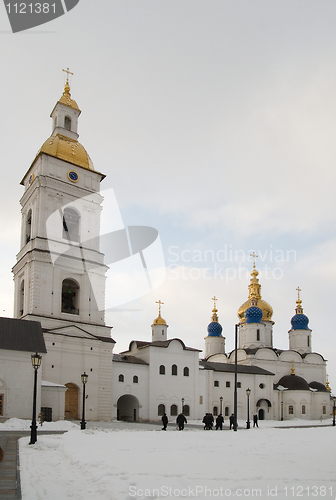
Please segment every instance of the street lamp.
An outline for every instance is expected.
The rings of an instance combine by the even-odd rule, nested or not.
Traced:
[[[182,412],[183,414],[184,404],[184,398],[182,398],[181,402],[182,400]]]
[[[37,371],[41,364],[42,356],[41,356],[37,353],[32,355],[31,354],[31,359],[34,370],[34,382],[33,405],[33,410],[31,428],[31,432],[30,443],[28,444],[35,444],[37,440],[37,434],[36,411],[37,389]]]
[[[220,413],[222,416],[223,410],[223,398],[222,396],[218,399],[220,399]]]
[[[249,408],[249,399],[251,392],[252,391],[248,388],[246,391],[247,399],[247,423],[246,421],[247,427],[245,428],[250,429],[250,425]]]
[[[88,375],[84,372],[81,376],[81,378],[83,386],[83,396],[82,411],[81,430],[85,430],[86,429],[85,414],[85,387],[88,379]]]
[[[333,426],[335,426],[335,419],[336,403],[336,396],[333,396],[332,400],[333,398]]]

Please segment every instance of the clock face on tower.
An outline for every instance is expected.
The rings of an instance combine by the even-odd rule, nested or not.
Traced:
[[[67,175],[69,180],[73,182],[77,182],[79,180],[79,176],[78,176],[77,172],[73,171],[69,171]]]

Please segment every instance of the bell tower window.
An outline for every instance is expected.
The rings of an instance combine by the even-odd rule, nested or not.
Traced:
[[[22,316],[24,312],[24,280],[22,280],[20,290],[20,316]]]
[[[62,313],[73,314],[79,315],[79,288],[78,284],[74,281],[70,279],[65,279],[62,284],[62,306],[61,311]]]
[[[79,240],[79,230],[80,216],[76,210],[72,208],[66,207],[63,213],[63,238],[69,241],[78,242]]]
[[[32,215],[32,210],[30,209],[27,214],[26,221],[26,228],[25,243],[27,243],[30,241],[31,237],[31,233]]]
[[[65,116],[64,121],[64,128],[67,130],[71,131],[71,118],[69,116]]]

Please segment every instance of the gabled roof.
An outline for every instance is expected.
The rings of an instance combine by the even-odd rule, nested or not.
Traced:
[[[0,317],[0,349],[19,351],[23,351],[33,353],[45,353],[47,352],[43,336],[42,328],[40,323],[35,321],[29,321],[25,320]]]
[[[114,354],[113,357],[113,362],[121,362],[126,363],[137,364],[148,365],[148,363],[141,359],[136,357],[137,356],[130,355]]]
[[[195,348],[187,347],[181,339],[177,338],[167,340],[163,341],[155,341],[151,342],[145,341],[140,341],[134,340],[130,342],[129,347],[129,351],[124,351],[122,354],[130,351],[132,345],[134,342],[136,346],[139,350],[140,349],[147,347],[154,347],[167,348],[172,341],[176,341],[180,342],[184,350],[199,352],[203,352],[200,350]]]
[[[46,333],[67,336],[67,337],[84,338],[94,340],[98,340],[103,342],[112,343],[116,343],[111,337],[107,337],[99,336],[92,334],[84,329],[74,324],[72,325],[66,325],[56,328],[46,329],[42,330]]]
[[[223,363],[209,362],[205,360],[200,360],[200,366],[207,370],[211,370],[220,372],[224,372],[235,373],[235,365],[230,363]],[[257,366],[253,366],[241,365],[237,364],[237,372],[241,374],[249,374],[270,375],[274,376],[274,373]]]

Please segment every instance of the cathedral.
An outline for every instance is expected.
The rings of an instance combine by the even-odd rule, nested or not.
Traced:
[[[325,358],[312,350],[312,334],[308,317],[304,314],[299,289],[295,312],[291,320],[288,350],[277,349],[273,344],[273,309],[263,298],[254,259],[247,299],[238,310],[238,350],[226,353],[222,326],[219,321],[215,296],[211,320],[205,332],[204,352],[186,345],[181,338],[169,338],[168,325],[161,310],[163,304],[160,300],[158,315],[148,330],[148,340],[132,340],[127,351],[113,354],[115,344],[104,314],[106,273],[108,269],[101,250],[99,230],[103,198],[100,193],[100,184],[106,176],[95,169],[89,155],[78,140],[78,121],[81,111],[71,96],[68,78],[63,93],[51,112],[52,132],[38,152],[21,181],[24,192],[20,201],[22,217],[20,250],[13,268],[15,289],[14,318],[0,318],[0,419],[4,420],[11,417],[30,418],[33,393],[30,355],[38,351],[42,356],[42,363],[38,373],[38,406],[46,419],[79,419],[83,392],[81,374],[88,374],[86,389],[86,420],[160,421],[164,412],[172,422],[181,411],[190,419],[199,420],[208,412],[230,416],[234,410],[235,362],[237,355],[237,410],[239,419],[246,419],[246,415],[258,415],[259,419],[288,420],[292,418],[315,419],[329,418],[331,413],[330,392],[327,380]]]

